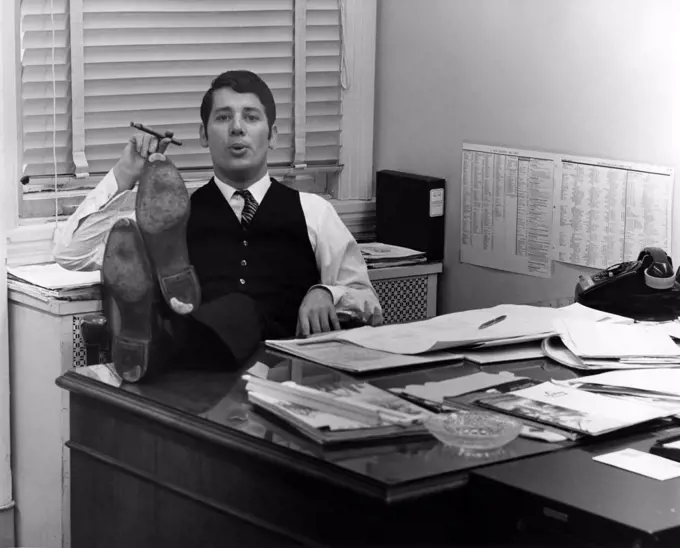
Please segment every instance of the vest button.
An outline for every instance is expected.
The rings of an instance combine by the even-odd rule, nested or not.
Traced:
[[[239,280],[241,285],[245,285],[246,282],[245,279],[242,278]]]
[[[242,268],[243,267],[247,266],[247,262],[246,260],[242,260],[240,264],[241,264]]]
[[[248,246],[248,241],[246,240],[243,241],[243,246],[246,247]]]

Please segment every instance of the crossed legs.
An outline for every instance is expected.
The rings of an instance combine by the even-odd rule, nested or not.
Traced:
[[[186,240],[186,225],[189,217],[190,203],[185,184],[176,168],[162,155],[156,154],[151,156],[140,181],[136,204],[136,221],[121,219],[113,226],[106,244],[102,268],[104,286],[118,313],[117,321],[107,318],[112,334],[112,360],[119,375],[127,382],[137,382],[145,376],[150,368],[157,369],[173,356],[185,362],[211,359],[221,362],[240,363],[254,351],[261,338],[261,323],[254,301],[245,295],[230,294],[209,303],[201,303],[200,285],[194,269],[190,263]]]

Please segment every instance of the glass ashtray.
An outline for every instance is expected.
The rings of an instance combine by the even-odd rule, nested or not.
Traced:
[[[521,433],[522,423],[508,416],[481,411],[470,411],[433,414],[425,420],[424,424],[428,431],[446,446],[458,448],[463,452],[478,453],[484,453],[498,450],[516,438]]]

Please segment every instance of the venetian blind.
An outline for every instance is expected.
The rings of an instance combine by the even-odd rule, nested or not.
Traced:
[[[48,175],[56,172],[60,174],[73,173],[71,133],[70,52],[68,0],[22,0],[20,13],[21,81],[22,134],[23,146],[22,171],[24,176]]]
[[[205,169],[211,166],[209,154],[198,142],[199,107],[202,96],[214,77],[228,69],[249,69],[259,74],[272,89],[277,105],[278,144],[268,156],[271,166],[294,164],[294,107],[297,94],[305,97],[306,115],[304,163],[336,164],[339,156],[341,119],[340,56],[340,12],[336,0],[72,0],[22,0],[22,89],[24,132],[24,174],[54,176],[54,152],[59,176],[73,174],[79,170],[72,158],[84,152],[85,167],[79,171],[93,175],[106,173],[114,164],[131,133],[131,120],[161,130],[173,130],[184,145],[172,149],[172,159],[182,169]],[[295,10],[302,2],[306,8],[305,33],[305,79],[295,79]],[[54,50],[56,88],[52,84],[52,54]]]
[[[129,122],[134,121],[162,130],[171,129],[184,145],[172,151],[173,161],[181,168],[210,168],[211,162],[207,149],[201,147],[198,139],[199,107],[202,96],[214,77],[229,69],[248,69],[258,73],[272,89],[277,105],[277,123],[280,135],[279,147],[268,156],[272,165],[291,162],[291,124],[293,93],[293,0],[143,0],[83,0],[85,105],[85,153],[91,173],[106,172],[118,157],[130,134]]]
[[[341,37],[340,14],[337,0],[308,0],[306,19],[306,128],[306,160],[308,164],[321,163],[335,163],[339,161],[341,120]]]

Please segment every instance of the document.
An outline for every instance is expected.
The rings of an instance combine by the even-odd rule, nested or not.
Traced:
[[[578,386],[584,383],[615,387],[652,391],[680,396],[680,368],[644,368],[619,371],[612,371],[575,379],[570,379],[563,382],[573,386]]]
[[[614,163],[599,159],[562,156],[556,175],[555,211],[553,232],[555,239],[551,254],[553,258],[563,262],[602,269],[619,262],[635,260],[642,249],[649,246],[659,247],[670,253],[671,222],[674,175],[672,169],[634,163]]]
[[[645,476],[654,479],[662,481],[675,478],[680,476],[680,463],[652,454],[630,448],[594,457],[593,460]]]
[[[506,393],[482,398],[477,401],[478,404],[498,411],[554,425],[585,434],[598,435],[656,419],[672,415],[675,411],[644,403],[596,394],[550,382],[545,382],[540,384]]]
[[[627,358],[640,359],[668,358],[675,360],[680,364],[680,348],[668,334],[658,331],[651,331],[641,325],[633,324],[628,325],[609,322],[594,322],[562,318],[555,321],[555,328],[558,332],[565,346],[577,357],[585,359],[618,359],[622,360]]]
[[[554,177],[557,160],[541,153],[465,143],[463,149],[461,183],[461,262],[545,278],[551,277],[551,264],[550,249],[552,240]]]
[[[497,373],[480,372],[472,374],[439,381],[428,382],[423,384],[414,384],[405,386],[404,391],[408,394],[430,401],[438,403],[442,403],[445,398],[458,396],[472,392],[479,391],[525,378],[516,376],[512,372],[505,371]]]
[[[310,353],[315,353],[318,359],[323,352],[340,352],[341,347],[336,346],[327,349],[323,345],[329,342],[345,343],[385,353],[405,355],[429,355],[433,352],[454,349],[499,347],[543,339],[557,333],[553,324],[556,319],[564,317],[577,318],[582,317],[608,319],[609,314],[581,307],[556,308],[506,304],[483,309],[475,309],[447,314],[421,321],[372,327],[368,326],[333,332],[308,338],[282,342],[278,341],[267,341],[267,345],[291,352],[305,352],[297,355],[314,360]],[[346,363],[351,358],[361,358],[347,355],[341,362]],[[353,352],[347,348],[341,352]],[[383,353],[379,359],[387,358]],[[376,357],[363,356],[372,359]]]
[[[354,344],[362,347],[385,352],[408,355],[422,354],[440,350],[470,346],[501,339],[507,343],[515,339],[524,340],[528,337],[542,338],[553,332],[552,321],[558,313],[556,309],[523,305],[500,305],[492,308],[471,310],[443,315],[422,321],[373,327],[366,326],[322,335],[297,342],[299,346],[312,346],[331,340]],[[502,317],[503,319],[484,329],[479,329],[483,324]]]
[[[527,360],[545,357],[539,341],[531,341],[529,342],[499,346],[483,347],[478,349],[466,350],[464,352],[465,359],[474,363],[483,364],[499,363],[512,361]]]
[[[547,278],[551,276],[552,260],[601,269],[620,262],[634,260],[644,247],[655,246],[671,252],[671,228],[674,176],[673,168],[630,162],[618,162],[598,158],[464,143],[462,154],[461,185],[461,261],[500,270]]]
[[[401,355],[363,347],[333,339],[329,339],[317,341],[312,344],[308,343],[316,339],[272,340],[265,341],[267,346],[307,360],[340,370],[359,373],[401,367],[443,362],[453,362],[462,360],[463,355],[450,352],[436,352],[425,355]]]

